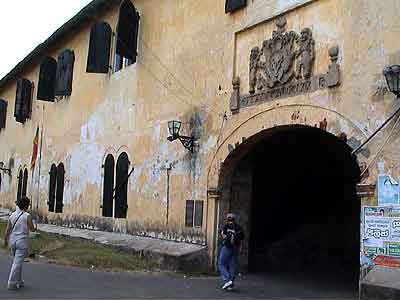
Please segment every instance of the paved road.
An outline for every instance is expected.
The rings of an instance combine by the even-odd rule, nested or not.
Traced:
[[[186,278],[180,275],[97,272],[92,272],[88,270],[35,262],[27,263],[24,267],[24,278],[27,286],[17,291],[8,291],[6,287],[7,277],[11,259],[1,251],[0,256],[0,299],[342,299],[355,299],[354,295],[338,287],[318,284],[318,287],[309,288],[313,281],[301,280],[292,280],[276,276],[246,276],[238,279],[236,292],[221,291],[218,287],[220,283],[218,278],[213,277],[191,278]]]

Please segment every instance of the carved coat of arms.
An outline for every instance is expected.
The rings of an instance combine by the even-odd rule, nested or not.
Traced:
[[[276,22],[277,29],[273,31],[271,38],[263,41],[261,48],[257,46],[251,49],[249,67],[249,94],[240,95],[240,78],[236,76],[233,80],[233,91],[230,100],[230,108],[233,113],[237,113],[241,107],[245,107],[276,99],[294,96],[305,93],[308,93],[319,89],[332,88],[340,84],[340,67],[337,63],[339,51],[338,45],[331,47],[328,51],[331,62],[326,73],[313,75],[313,68],[315,57],[315,42],[310,28],[304,28],[300,34],[293,31],[286,32],[286,19],[283,17],[279,17]]]
[[[312,31],[308,28],[303,29],[300,35],[293,31],[285,32],[286,18],[279,18],[276,23],[278,29],[273,31],[272,38],[264,41],[261,50],[258,46],[251,49],[250,60],[249,81],[250,93],[254,93],[256,89],[259,90],[271,89],[280,85],[283,85],[289,82],[295,77],[298,79],[307,79],[311,77],[312,73],[312,68],[314,60],[314,49],[315,43],[312,37]]]

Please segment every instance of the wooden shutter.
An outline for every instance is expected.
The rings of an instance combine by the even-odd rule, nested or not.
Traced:
[[[114,178],[114,169],[115,163],[114,158],[110,153],[106,158],[104,166],[104,173],[103,190],[103,194],[102,215],[105,217],[112,217],[113,213],[113,205],[114,201],[113,200]]]
[[[22,197],[26,197],[27,193],[28,177],[28,171],[29,170],[25,169],[23,174],[23,178],[22,193]]]
[[[193,227],[193,223],[194,209],[194,201],[192,200],[187,200],[186,203],[186,209],[185,222],[185,226],[188,227]]]
[[[17,201],[21,199],[22,191],[22,186],[23,174],[21,169],[19,172],[18,178],[17,195]]]
[[[54,102],[55,94],[56,73],[57,69],[57,62],[54,58],[50,57],[46,57],[41,64],[40,69],[37,95],[37,99],[40,100],[49,101]]]
[[[88,55],[87,66],[86,72],[91,73],[103,73],[107,74],[109,70],[109,61],[110,55],[111,39],[112,31],[110,25],[104,22],[93,25],[91,29],[89,47]]]
[[[202,227],[203,219],[203,201],[196,201],[195,204],[195,209],[194,222],[194,226],[197,227]]]
[[[55,164],[52,164],[51,169],[49,173],[50,174],[49,187],[49,193],[48,208],[50,212],[54,212],[55,207],[55,195],[56,191],[57,173],[57,168]]]
[[[138,13],[133,5],[130,0],[125,0],[120,7],[120,11],[117,30],[116,54],[117,54],[130,60],[133,62],[136,62],[137,50],[137,44],[139,24],[140,17]]]
[[[57,175],[56,194],[56,203],[55,212],[58,213],[62,213],[63,207],[63,202],[64,182],[64,177],[65,173],[64,166],[62,163],[60,163],[57,168]]]
[[[133,23],[133,28],[134,32],[133,37],[133,44],[132,49],[133,57],[131,58],[128,57],[129,60],[130,58],[130,64],[136,63],[137,57],[138,51],[137,53],[138,46],[139,28],[140,17],[138,12],[135,11],[135,13]]]
[[[5,128],[6,124],[7,112],[7,102],[4,100],[0,99],[0,130]]]
[[[58,57],[56,76],[56,83],[55,96],[70,96],[72,92],[72,88],[73,72],[75,58],[73,50],[65,49]]]
[[[15,105],[14,115],[15,117],[17,122],[23,123],[27,120],[26,119],[30,117],[32,105],[32,84],[29,80],[25,79],[21,79],[17,81],[17,85]]]
[[[228,13],[233,12],[246,6],[246,0],[226,0],[225,5],[225,13]]]
[[[127,154],[124,151],[119,157],[117,161],[116,170],[115,196],[115,207],[114,218],[126,218],[127,214],[127,193],[128,183],[129,163],[129,159]]]

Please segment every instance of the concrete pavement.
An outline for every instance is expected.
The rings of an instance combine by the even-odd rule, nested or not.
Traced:
[[[4,252],[0,252],[0,299],[144,299],[341,299],[356,299],[355,295],[347,290],[333,284],[326,285],[303,279],[284,278],[279,276],[248,276],[240,277],[237,281],[237,290],[233,292],[222,291],[219,287],[220,283],[219,277],[185,277],[181,274],[145,273],[121,273],[89,271],[89,270],[35,262],[24,264],[24,279],[27,286],[17,291],[7,291],[6,285],[11,258]]]

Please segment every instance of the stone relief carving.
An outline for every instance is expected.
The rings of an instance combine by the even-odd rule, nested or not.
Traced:
[[[327,73],[313,76],[313,69],[315,58],[315,42],[310,28],[304,28],[300,34],[293,31],[286,32],[286,26],[287,22],[284,17],[279,17],[276,22],[277,29],[273,31],[271,38],[263,41],[261,49],[258,45],[251,49],[249,64],[249,94],[240,95],[240,82],[239,78],[234,78],[233,83],[233,91],[230,103],[232,112],[238,112],[240,108],[280,98],[288,97],[321,89],[337,86],[340,82],[340,69],[337,63],[339,50],[337,46],[330,48],[328,52],[331,62]]]
[[[298,42],[300,48],[296,52],[296,57],[299,57],[296,67],[296,79],[303,79],[301,78],[307,79],[311,77],[312,73],[312,69],[315,56],[314,52],[315,43],[312,37],[312,32],[308,27],[302,30],[300,38]]]

